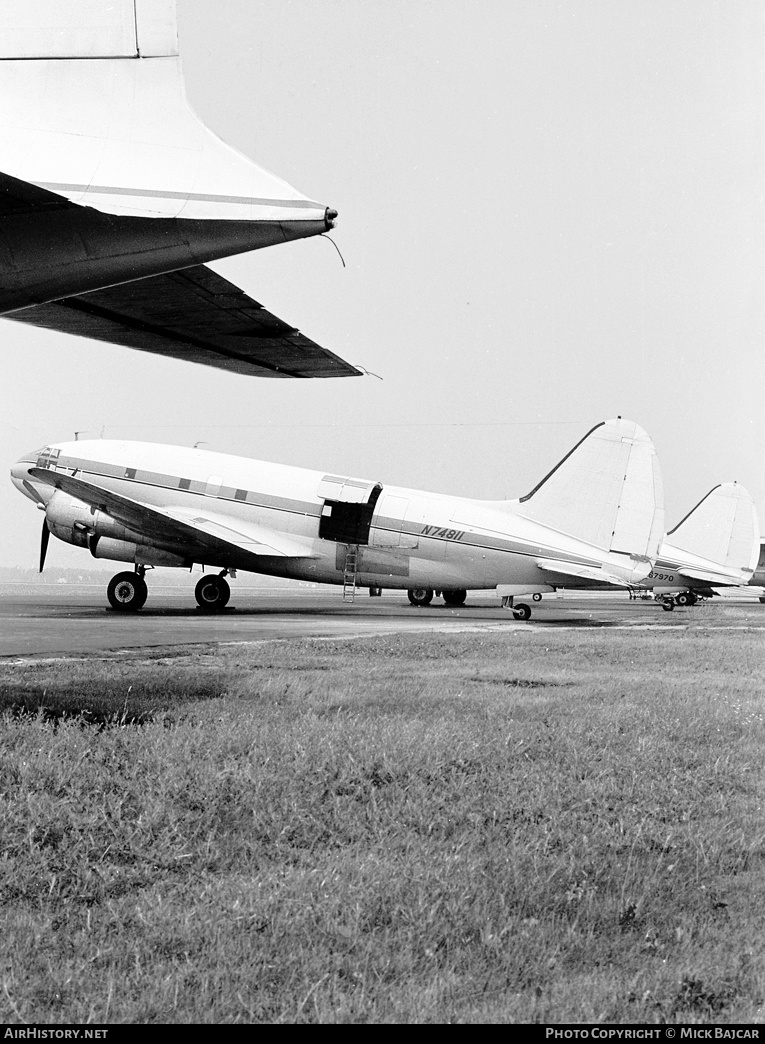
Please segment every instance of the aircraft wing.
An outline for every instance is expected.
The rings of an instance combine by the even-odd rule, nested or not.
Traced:
[[[115,520],[133,531],[150,534],[155,540],[188,546],[190,550],[201,551],[224,556],[234,551],[240,557],[243,552],[259,557],[312,558],[300,544],[263,526],[205,511],[202,507],[198,509],[164,509],[150,506],[95,484],[71,476],[41,468],[34,468],[29,471],[30,476],[68,494],[109,515]]]
[[[203,264],[173,272],[137,280],[6,313],[8,319],[219,368],[235,373],[265,377],[336,377],[361,375],[361,372],[272,314],[241,290]],[[0,185],[0,204],[13,205],[13,197],[4,197]],[[57,201],[54,194],[28,187]],[[18,204],[24,205],[23,190]]]
[[[53,192],[7,174],[0,172],[0,218],[15,215],[28,214],[34,211],[40,212],[44,208],[74,209],[73,205],[64,197]]]
[[[567,576],[571,576],[589,582],[593,581],[605,584],[618,586],[624,588],[629,588],[633,586],[626,580],[600,568],[557,560],[539,559],[536,565],[545,572],[561,574]]]

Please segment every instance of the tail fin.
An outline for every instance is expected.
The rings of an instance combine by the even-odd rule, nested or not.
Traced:
[[[186,103],[177,42],[175,0],[5,0],[0,5],[0,137],[3,143],[2,173],[54,192],[72,201],[111,214],[163,218],[216,219],[283,223],[283,240],[318,234],[330,227],[335,215],[223,143],[203,125]]]
[[[178,55],[174,0],[119,0],[106,4],[101,0],[35,0],[26,3],[21,0],[6,0],[2,14],[3,30],[0,40],[0,58],[38,59],[43,58],[133,58]]]
[[[758,517],[752,497],[744,487],[734,482],[715,486],[667,536],[667,543],[700,558],[722,565],[727,569],[740,572],[745,584],[756,568],[760,547],[760,535]]]
[[[654,559],[657,554],[664,528],[663,487],[655,449],[651,440],[644,430],[634,423],[618,418],[600,424],[591,430],[531,492],[513,504],[513,509],[528,518],[605,550]]]

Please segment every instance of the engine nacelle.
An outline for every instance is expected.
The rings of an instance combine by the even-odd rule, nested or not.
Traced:
[[[108,515],[74,497],[56,489],[46,506],[46,516],[48,527],[53,535],[65,542],[84,547],[89,547],[91,539],[97,535],[109,536],[118,539],[125,539],[129,534],[124,526],[116,522]]]
[[[187,557],[153,547],[145,543],[143,535],[127,528],[107,514],[60,490],[55,490],[46,507],[47,524],[51,533],[62,541],[89,549],[93,557],[148,565],[185,567],[191,564]]]
[[[146,565],[177,567],[187,567],[191,564],[190,560],[180,555],[165,551],[145,544],[108,537],[95,536],[90,539],[90,551],[94,558],[101,559],[106,559]]]

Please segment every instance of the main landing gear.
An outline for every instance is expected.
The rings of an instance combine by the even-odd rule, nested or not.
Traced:
[[[663,610],[669,612],[673,610],[675,605],[683,607],[695,605],[698,600],[697,596],[691,591],[679,592],[676,596],[664,595],[657,597],[661,602]]]
[[[144,576],[144,569],[139,567],[135,572],[119,572],[110,581],[107,588],[107,597],[113,609],[120,612],[136,612],[142,608],[148,598],[148,589]]]
[[[436,592],[432,589],[422,588],[414,588],[407,591],[409,601],[413,606],[424,607],[431,603],[435,594],[441,594],[446,605],[453,607],[459,607],[465,604],[467,593],[467,589],[453,589]]]
[[[138,565],[132,573],[127,571],[116,574],[109,583],[107,589],[107,598],[112,608],[119,612],[138,612],[146,603],[148,591],[145,575],[146,566]],[[230,586],[225,578],[228,569],[218,575],[212,574],[204,575],[195,588],[196,601],[202,610],[211,611],[222,610],[229,602],[231,594]],[[233,568],[230,575],[234,575]]]
[[[195,597],[200,608],[207,611],[217,611],[223,609],[229,601],[231,593],[230,586],[225,579],[225,574],[203,576],[195,588]]]

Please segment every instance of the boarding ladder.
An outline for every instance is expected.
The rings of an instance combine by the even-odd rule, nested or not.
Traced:
[[[346,552],[343,579],[343,601],[354,602],[357,583],[359,545],[348,545]]]

